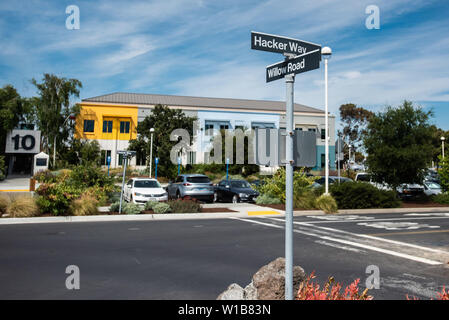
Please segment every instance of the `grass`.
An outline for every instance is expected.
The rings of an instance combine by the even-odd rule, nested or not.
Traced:
[[[98,213],[97,204],[98,206],[98,200],[92,196],[88,195],[83,195],[78,199],[73,200],[68,209],[69,213],[75,216],[79,216],[92,215]]]
[[[36,205],[35,199],[30,196],[19,195],[21,196],[16,196],[11,198],[9,204],[6,209],[6,213],[11,217],[31,217],[36,216],[39,212],[37,204]]]

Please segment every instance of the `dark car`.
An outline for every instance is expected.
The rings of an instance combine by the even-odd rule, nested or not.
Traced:
[[[218,201],[238,203],[239,202],[254,202],[259,194],[258,192],[254,190],[248,182],[244,180],[221,180],[217,185],[215,189],[214,200],[218,202]]]
[[[339,181],[341,183],[348,182],[352,182],[353,180],[349,178],[343,177],[333,176],[329,176],[328,180],[330,185]],[[313,182],[312,187],[317,188],[324,185],[325,183],[325,177],[322,177],[318,179]]]

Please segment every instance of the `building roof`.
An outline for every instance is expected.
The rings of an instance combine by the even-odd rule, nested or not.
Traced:
[[[254,100],[242,99],[219,98],[180,96],[168,95],[131,93],[117,92],[109,94],[83,99],[82,102],[116,103],[119,104],[154,105],[160,104],[170,106],[212,108],[241,109],[282,112],[285,112],[285,101]],[[295,103],[294,108],[294,112],[319,113],[324,114],[324,111],[319,109]]]

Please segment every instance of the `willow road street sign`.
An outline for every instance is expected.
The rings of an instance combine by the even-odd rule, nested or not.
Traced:
[[[321,50],[321,46],[317,44],[312,43],[295,39],[268,34],[251,31],[251,49],[266,51],[284,54],[286,53],[290,54],[299,55],[313,51],[317,50]],[[321,61],[321,55],[320,58]]]
[[[311,70],[318,69],[320,66],[321,53],[320,50],[316,50],[295,57],[295,58],[287,60],[271,65],[266,68],[266,82],[269,82],[283,78],[288,74],[296,74],[306,72]]]

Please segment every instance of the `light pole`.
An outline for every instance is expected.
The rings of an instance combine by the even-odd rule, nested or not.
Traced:
[[[325,194],[329,194],[329,133],[328,112],[328,60],[331,58],[332,52],[331,48],[327,47],[323,47],[321,53],[325,63]]]
[[[442,157],[444,160],[445,154],[444,147],[445,137],[441,137],[442,145]]]
[[[149,175],[150,179],[152,175],[152,157],[153,141],[153,134],[155,130],[154,128],[150,128],[151,141],[150,144],[150,171]]]

